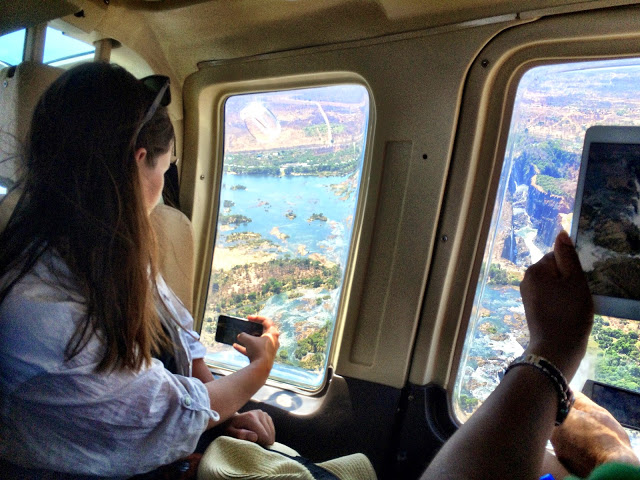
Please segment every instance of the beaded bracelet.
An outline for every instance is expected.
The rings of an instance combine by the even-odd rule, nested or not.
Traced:
[[[516,358],[507,368],[504,373],[505,375],[513,368],[524,365],[529,365],[534,367],[541,371],[552,380],[555,389],[558,394],[559,399],[558,410],[556,415],[555,426],[560,425],[566,418],[575,400],[574,395],[568,384],[565,377],[555,365],[543,357],[532,354],[528,354]]]

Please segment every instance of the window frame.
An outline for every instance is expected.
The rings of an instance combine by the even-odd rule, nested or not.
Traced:
[[[204,211],[204,236],[199,243],[196,239],[196,252],[200,249],[204,251],[202,264],[196,266],[194,285],[195,296],[194,303],[194,329],[200,333],[203,326],[209,280],[211,275],[214,249],[216,240],[224,157],[224,113],[226,101],[231,97],[239,95],[344,85],[352,84],[364,87],[369,97],[369,114],[364,145],[363,165],[360,175],[359,193],[354,218],[348,257],[345,267],[344,277],[329,349],[323,379],[316,389],[305,389],[295,385],[271,379],[266,382],[267,386],[289,391],[304,396],[320,396],[325,392],[335,368],[336,360],[340,347],[349,301],[349,293],[352,287],[357,263],[365,261],[361,252],[361,239],[365,212],[368,202],[372,164],[373,139],[375,126],[375,102],[372,90],[363,77],[351,72],[325,72],[320,75],[314,74],[304,74],[276,77],[260,80],[241,81],[209,85],[201,91],[199,109],[210,108],[212,124],[206,148],[202,143],[197,148],[209,151],[209,175],[199,174],[199,180],[209,180],[205,183],[211,186]],[[206,364],[217,375],[224,375],[235,372],[234,370]],[[198,142],[207,142],[207,135],[199,131]]]
[[[448,414],[454,424],[461,425],[455,414],[453,394],[493,214],[517,89],[524,73],[537,66],[580,61],[601,60],[640,56],[640,27],[628,18],[639,13],[637,6],[600,11],[555,16],[512,27],[496,37],[479,53],[469,71],[460,108],[466,114],[460,116],[443,212],[439,226],[440,243],[435,251],[416,344],[416,352],[411,364],[410,382],[419,385],[434,383],[443,386],[447,391]],[[596,31],[584,32],[583,24],[593,24]],[[477,182],[484,177],[487,182]]]

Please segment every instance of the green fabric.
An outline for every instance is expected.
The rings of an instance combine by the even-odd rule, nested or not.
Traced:
[[[596,468],[586,480],[640,480],[640,468],[632,465],[619,463],[606,463]],[[579,477],[571,476],[564,479],[566,480],[580,480]]]

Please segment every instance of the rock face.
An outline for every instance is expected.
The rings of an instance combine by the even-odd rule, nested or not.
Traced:
[[[608,295],[621,298],[636,299],[640,298],[640,259],[636,258],[626,258],[622,260],[614,258],[609,259],[596,263],[593,271],[586,272],[588,281],[593,291],[603,295]]]
[[[535,183],[536,175],[530,181],[528,192],[527,212],[532,219],[533,226],[538,230],[537,240],[542,245],[549,248],[553,243],[557,234],[561,228],[561,218],[559,214],[565,214],[571,212],[573,208],[573,203],[569,204],[565,197],[546,192]]]
[[[578,156],[551,146],[543,148],[538,147],[523,152],[515,159],[511,171],[508,186],[508,193],[513,211],[511,217],[511,224],[506,226],[510,231],[504,240],[502,257],[520,266],[531,264],[530,247],[523,237],[523,232],[529,232],[528,237],[540,250],[545,251],[551,247],[556,235],[561,229],[562,215],[573,211],[573,190],[575,186],[577,168],[579,160]],[[559,183],[565,182],[563,191],[567,189],[567,196],[545,190],[536,181],[541,172],[558,180]],[[574,178],[565,178],[566,174]]]

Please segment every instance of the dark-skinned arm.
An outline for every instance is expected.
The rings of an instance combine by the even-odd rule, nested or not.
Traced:
[[[558,407],[558,397],[552,381],[544,372],[524,364],[509,371],[496,389],[476,412],[452,437],[442,448],[424,474],[422,479],[440,479],[473,480],[504,478],[535,479],[539,477],[545,454],[545,445],[552,432]],[[574,375],[585,352],[593,320],[593,309],[591,296],[574,247],[566,232],[561,232],[555,240],[554,250],[528,269],[520,288],[530,333],[530,343],[526,353],[540,355],[553,363],[569,381]]]

